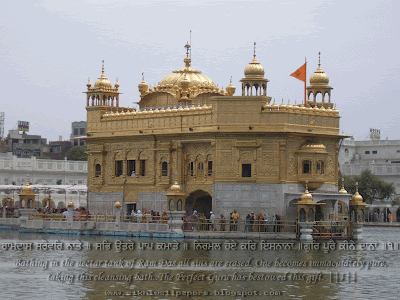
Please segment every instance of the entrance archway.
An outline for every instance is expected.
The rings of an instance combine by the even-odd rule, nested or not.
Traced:
[[[204,214],[208,219],[210,216],[210,211],[212,211],[212,198],[210,194],[206,192],[201,190],[198,190],[193,192],[187,197],[185,206],[185,210],[191,213],[195,210],[196,210],[198,214],[200,214],[204,213]]]

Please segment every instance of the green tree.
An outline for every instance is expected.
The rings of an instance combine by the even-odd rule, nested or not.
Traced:
[[[87,152],[87,147],[85,146],[76,146],[67,151],[66,156],[68,160],[83,161],[87,161],[88,157]]]
[[[388,183],[384,181],[379,179],[376,175],[372,174],[370,170],[364,170],[360,175],[354,176],[345,176],[339,173],[339,187],[343,186],[342,185],[342,178],[344,178],[344,186],[348,193],[353,194],[356,192],[356,182],[358,182],[358,190],[361,195],[363,199],[367,204],[371,204],[375,200],[393,199],[395,195],[395,188],[393,183]]]

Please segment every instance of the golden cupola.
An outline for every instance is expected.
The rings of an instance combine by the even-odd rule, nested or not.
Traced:
[[[93,88],[89,78],[87,85],[87,91],[85,92],[87,95],[87,102],[86,106],[112,106],[119,107],[119,96],[120,92],[118,90],[120,85],[117,80],[114,86],[106,76],[104,70],[104,59],[102,62],[102,73],[100,77],[95,83]]]
[[[319,61],[317,70],[311,75],[310,80],[310,86],[307,87],[307,95],[310,102],[310,106],[314,107],[316,106],[320,107],[323,106],[327,109],[328,108],[332,108],[333,104],[331,102],[331,91],[333,88],[329,86],[329,78],[327,74],[322,70],[320,60],[320,51],[319,54]],[[317,104],[316,99],[318,93],[322,94],[322,102]],[[328,97],[327,102],[325,97],[327,93]],[[311,93],[313,96],[311,99]]]
[[[254,51],[253,58],[249,65],[245,68],[244,73],[245,77],[240,80],[242,83],[242,96],[266,96],[267,84],[268,80],[264,78],[264,73],[265,75],[264,69],[258,61],[256,57],[256,43],[254,43]]]

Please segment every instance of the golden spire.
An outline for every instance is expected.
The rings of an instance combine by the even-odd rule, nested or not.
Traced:
[[[319,61],[318,66],[320,66],[321,65],[320,60],[320,58],[321,52],[317,53],[319,54]]]
[[[344,177],[342,177],[342,187],[340,191],[338,192],[342,194],[347,194],[347,192],[344,187]]]
[[[256,57],[256,42],[254,42],[254,54],[253,55],[255,59]]]
[[[102,74],[106,73],[104,71],[104,60],[102,60]]]
[[[189,57],[189,53],[190,45],[187,41],[187,43],[184,47],[188,50],[186,52],[186,56],[184,60],[184,61],[186,65],[186,67],[190,67],[191,58]]]

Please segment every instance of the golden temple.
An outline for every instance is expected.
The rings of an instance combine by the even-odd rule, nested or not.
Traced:
[[[241,214],[253,211],[266,212],[270,215],[278,214],[287,219],[294,219],[297,213],[295,203],[302,197],[306,180],[315,201],[333,205],[321,205],[323,218],[337,214],[338,200],[349,204],[348,194],[337,193],[339,141],[347,136],[339,133],[339,112],[331,102],[331,90],[329,78],[319,65],[316,71],[311,77],[307,92],[309,100],[304,104],[277,103],[267,96],[267,81],[264,69],[257,59],[255,51],[250,64],[245,67],[244,76],[241,80],[242,96],[233,96],[236,90],[231,81],[225,90],[218,88],[210,78],[192,68],[189,53],[191,45],[187,44],[183,67],[161,79],[157,86],[151,87],[143,79],[138,86],[140,94],[139,109],[119,106],[119,82],[112,85],[105,75],[104,62],[101,76],[93,86],[88,81],[86,93],[88,162],[89,208],[92,212],[112,210],[115,202],[120,199],[125,212],[135,209],[160,211],[175,210],[194,210],[208,214],[211,210],[217,215],[223,214],[227,215],[235,209]],[[322,101],[317,103],[315,95],[322,93]]]

